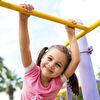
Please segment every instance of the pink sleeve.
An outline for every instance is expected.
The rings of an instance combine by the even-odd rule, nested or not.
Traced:
[[[38,74],[40,70],[39,66],[38,66],[33,62],[29,65],[30,66],[25,69],[26,71],[24,77],[34,77],[38,75],[36,74]]]
[[[31,63],[29,66],[25,67],[25,73],[29,72],[34,66],[35,64],[36,63],[32,62]]]

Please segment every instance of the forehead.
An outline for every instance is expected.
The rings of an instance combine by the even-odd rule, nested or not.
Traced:
[[[49,56],[49,55],[53,57],[54,59],[65,63],[67,58],[65,53],[64,53],[58,49],[54,48],[56,49],[50,49],[47,53],[46,55]]]
[[[62,51],[56,48],[51,48],[53,49],[48,50],[47,54],[51,54],[60,55],[58,54],[62,55],[60,56],[65,55]]]

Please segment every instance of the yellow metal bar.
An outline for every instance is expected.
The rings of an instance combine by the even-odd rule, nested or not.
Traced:
[[[58,96],[62,96],[62,94],[66,92],[66,88],[62,88],[64,89],[61,89],[57,95]]]
[[[34,10],[31,12],[27,12],[21,7],[17,5],[13,4],[0,0],[0,6],[11,9],[16,11],[20,11],[20,12],[24,13],[38,17],[52,21],[57,22],[61,24],[62,24],[74,27],[79,28],[79,29],[87,31],[88,29],[89,28],[80,24],[74,24],[66,20],[56,17],[46,14],[43,13],[38,11]]]
[[[92,23],[89,27],[89,30],[87,31],[82,30],[81,32],[76,35],[77,40],[78,39],[85,35],[97,27],[100,26],[100,20],[95,21],[93,24]],[[69,45],[69,41],[67,40],[64,45],[67,46]]]

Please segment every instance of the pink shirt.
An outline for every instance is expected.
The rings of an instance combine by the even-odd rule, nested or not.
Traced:
[[[28,71],[25,73],[23,83],[23,87],[22,91],[21,100],[54,100],[56,96],[61,88],[64,82],[63,79],[63,77],[59,77],[52,79],[48,87],[43,87],[40,80],[40,74],[41,70],[40,70],[39,66],[36,66],[38,65],[32,63],[28,68]]]

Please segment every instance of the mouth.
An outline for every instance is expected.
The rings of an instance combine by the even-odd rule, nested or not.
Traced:
[[[47,67],[45,67],[47,72],[49,72],[51,74],[54,72]]]

